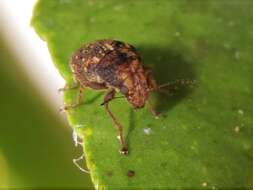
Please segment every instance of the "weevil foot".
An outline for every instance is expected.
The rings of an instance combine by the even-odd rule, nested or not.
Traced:
[[[73,104],[71,105],[66,105],[62,106],[59,110],[61,112],[67,111],[71,109],[77,108],[80,104]]]
[[[160,117],[160,113],[156,111],[156,110],[152,103],[150,103],[152,102],[148,100],[148,107],[151,113],[155,118],[155,119],[159,119]]]
[[[155,119],[159,119],[161,115],[161,113],[157,112],[156,109],[155,110],[152,106],[150,109],[151,114],[153,115]]]
[[[160,119],[161,117],[161,115],[157,113],[154,115],[155,120],[156,119]]]
[[[59,88],[58,91],[58,93],[64,92],[65,91],[74,89],[78,88],[79,85],[77,84],[75,84],[71,86],[67,85],[66,84],[63,88]]]
[[[128,148],[127,147],[123,147],[119,150],[120,154],[124,155],[128,155]]]

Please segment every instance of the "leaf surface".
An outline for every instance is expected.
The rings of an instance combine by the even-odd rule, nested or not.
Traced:
[[[96,0],[91,1],[45,0],[38,2],[34,12],[33,25],[40,36],[47,42],[56,66],[69,85],[73,83],[73,76],[68,65],[71,55],[82,45],[100,39],[116,39],[127,42],[135,46],[141,54],[145,63],[151,67],[157,80],[161,84],[179,79],[195,79],[198,85],[182,87],[172,96],[154,94],[151,98],[158,110],[164,116],[156,120],[146,108],[134,111],[125,99],[116,99],[109,105],[124,126],[130,151],[128,156],[119,155],[119,143],[117,139],[117,131],[111,119],[101,105],[105,92],[90,90],[85,91],[85,97],[84,104],[74,110],[67,111],[69,122],[84,139],[84,148],[88,165],[93,182],[98,189],[115,189],[124,188],[147,189],[188,188],[248,188],[252,178],[253,108],[252,76],[253,68],[253,30],[252,21],[253,15],[251,9],[253,5],[250,1],[157,1],[135,0],[126,1],[110,0],[102,1]],[[75,103],[79,90],[70,90],[65,93],[65,104]],[[128,171],[134,171],[134,176],[128,177]]]

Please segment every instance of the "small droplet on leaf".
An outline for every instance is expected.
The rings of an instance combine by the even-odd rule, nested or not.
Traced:
[[[225,49],[230,49],[231,47],[232,46],[228,43],[224,43],[223,45]]]
[[[238,126],[237,125],[234,129],[235,132],[238,133],[240,132],[240,127]]]
[[[235,59],[238,60],[240,59],[241,55],[242,54],[238,51],[236,51],[234,55]]]
[[[175,32],[175,37],[177,37],[181,36],[181,33],[179,32]]]
[[[150,135],[152,131],[152,129],[150,128],[144,128],[143,130],[146,135]]]
[[[244,115],[244,111],[241,109],[239,109],[238,112],[239,115]]]
[[[94,23],[95,22],[95,18],[93,17],[92,16],[89,20],[90,23]]]
[[[207,187],[208,183],[207,185],[207,182],[203,182],[202,185],[203,187]]]
[[[211,190],[218,190],[218,188],[214,186],[213,187],[212,185]]]

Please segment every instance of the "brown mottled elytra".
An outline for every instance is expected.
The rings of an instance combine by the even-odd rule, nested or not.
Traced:
[[[71,69],[74,74],[74,78],[80,87],[80,91],[78,100],[76,104],[65,106],[66,109],[77,107],[81,102],[84,89],[88,87],[96,90],[107,89],[108,91],[104,98],[102,105],[104,105],[106,110],[119,130],[119,134],[121,145],[120,153],[124,154],[128,154],[128,148],[125,139],[122,125],[114,115],[109,108],[109,102],[115,98],[116,91],[120,91],[127,99],[127,100],[135,109],[144,107],[145,103],[147,102],[152,113],[157,117],[157,113],[148,100],[151,91],[159,90],[161,88],[156,83],[149,68],[143,64],[141,57],[133,46],[126,43],[114,40],[99,40],[82,47],[73,55],[70,63]]]

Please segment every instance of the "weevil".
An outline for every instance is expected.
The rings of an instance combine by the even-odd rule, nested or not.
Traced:
[[[128,149],[123,130],[123,126],[109,108],[109,102],[115,98],[116,92],[121,92],[134,109],[139,109],[144,107],[147,102],[151,111],[157,117],[157,113],[149,100],[150,92],[161,89],[157,84],[149,67],[145,66],[137,50],[130,44],[115,40],[106,39],[104,40],[98,40],[93,43],[82,46],[78,51],[74,53],[70,61],[70,67],[74,75],[74,80],[79,84],[80,88],[79,96],[76,104],[65,106],[65,109],[73,108],[77,106],[82,102],[83,92],[87,87],[97,90],[108,90],[101,105],[104,105],[106,110],[118,129],[121,146],[120,153],[124,154],[128,154]]]

